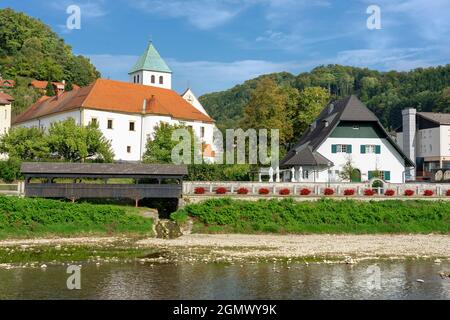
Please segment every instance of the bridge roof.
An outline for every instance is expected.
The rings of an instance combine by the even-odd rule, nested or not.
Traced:
[[[21,167],[22,173],[28,175],[36,174],[43,175],[47,174],[64,175],[68,175],[72,176],[77,175],[81,176],[86,175],[119,176],[186,176],[188,173],[187,166],[183,165],[159,164],[124,163],[111,164],[87,163],[53,163],[38,162],[34,163],[23,163]]]

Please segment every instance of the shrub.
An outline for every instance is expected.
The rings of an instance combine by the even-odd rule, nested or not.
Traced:
[[[372,189],[367,189],[364,191],[364,195],[367,196],[373,196],[375,195],[375,191]]]
[[[193,164],[188,166],[188,176],[185,181],[249,181],[251,178],[250,172],[251,172],[249,165],[237,165],[203,164]]]
[[[290,190],[288,188],[284,188],[280,190],[279,193],[281,195],[290,195]]]
[[[448,191],[447,189],[446,196],[450,196],[450,188]]]
[[[305,196],[307,196],[311,194],[312,192],[311,190],[307,188],[304,188],[300,190],[300,195]]]
[[[206,194],[204,193],[206,192],[205,188],[201,187],[197,187],[196,189],[195,187],[194,193],[198,195]]]
[[[385,191],[385,196],[390,196],[390,197],[395,195],[395,191],[393,189],[389,189]]]
[[[260,195],[268,195],[270,192],[268,188],[260,188],[258,192]]]
[[[414,190],[408,189],[404,191],[404,195],[407,196],[413,196],[415,194]]]
[[[355,189],[347,189],[345,190],[344,191],[344,195],[347,196],[351,196],[355,195]]]
[[[237,193],[241,195],[245,195],[249,193],[249,190],[246,188],[242,187],[238,189],[237,192]]]
[[[11,183],[21,178],[21,161],[15,158],[11,158],[5,161],[0,161],[0,179],[5,182],[7,183]]]
[[[220,194],[225,194],[229,191],[224,187],[220,187],[216,189],[216,194],[222,195]]]
[[[334,195],[335,191],[334,193],[334,189],[330,188],[325,188],[324,193],[324,195],[329,196]]]
[[[423,194],[424,196],[428,196],[429,197],[434,195],[434,191],[432,190],[426,189],[428,190],[425,190]]]

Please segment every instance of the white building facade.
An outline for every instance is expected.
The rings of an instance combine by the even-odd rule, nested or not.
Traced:
[[[285,169],[284,180],[299,182],[363,182],[378,178],[390,183],[401,183],[405,181],[405,174],[413,164],[386,132],[374,114],[367,109],[355,96],[331,104],[324,109],[321,114],[305,133],[296,145],[281,162],[281,167]],[[349,177],[343,173],[348,171],[345,167],[350,167],[354,169]]]
[[[64,93],[55,97],[42,99],[32,106],[15,120],[14,126],[38,127],[48,129],[52,123],[72,118],[80,125],[87,125],[92,122],[97,123],[105,138],[109,140],[117,161],[141,161],[145,152],[147,140],[154,137],[155,127],[161,123],[172,124],[182,124],[192,128],[195,135],[201,142],[204,150],[203,157],[206,162],[214,162],[214,152],[213,135],[216,128],[215,124],[195,97],[195,104],[188,101],[171,89],[171,72],[151,43],[144,54],[130,72],[131,83],[100,79],[88,87]]]

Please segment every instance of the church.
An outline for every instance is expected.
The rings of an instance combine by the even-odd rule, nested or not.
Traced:
[[[59,92],[53,97],[43,97],[14,120],[13,126],[38,127],[45,129],[49,128],[52,123],[72,118],[80,125],[87,125],[92,122],[97,123],[105,138],[110,140],[116,161],[138,161],[142,160],[147,140],[153,136],[155,126],[163,122],[169,124],[183,124],[192,128],[197,138],[201,139],[203,146],[203,159],[208,162],[214,161],[215,153],[213,142],[213,135],[215,128],[215,122],[208,114],[194,94],[192,90],[188,88],[181,96],[172,89],[172,71],[157,51],[154,45],[150,42],[146,50],[129,72],[129,82],[125,82],[102,79],[98,79],[89,86],[75,89],[69,92]]]

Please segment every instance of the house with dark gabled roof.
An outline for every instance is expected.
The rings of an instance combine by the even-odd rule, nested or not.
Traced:
[[[373,178],[379,178],[392,183],[404,183],[405,175],[414,164],[388,134],[378,119],[357,97],[351,96],[331,103],[325,107],[318,117],[308,128],[298,142],[288,153],[281,162],[280,166],[286,173],[285,179],[290,181],[323,182],[342,182],[342,172],[346,164],[351,163],[354,169],[351,180],[355,182],[369,181]]]

